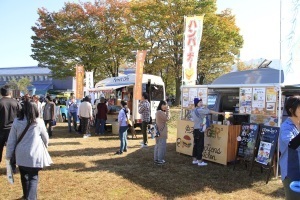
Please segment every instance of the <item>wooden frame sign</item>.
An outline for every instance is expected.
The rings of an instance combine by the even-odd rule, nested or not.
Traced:
[[[259,125],[258,124],[250,123],[243,123],[241,126],[241,132],[237,139],[239,141],[237,151],[237,157],[241,158],[247,161],[252,161],[254,156],[255,148],[257,141],[259,129]]]
[[[257,154],[255,158],[255,161],[263,165],[272,165],[273,161],[274,154],[277,146],[280,128],[278,127],[267,126],[263,125],[261,128],[259,145],[258,148]]]

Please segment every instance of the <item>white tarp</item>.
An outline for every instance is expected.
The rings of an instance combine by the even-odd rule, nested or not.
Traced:
[[[282,13],[281,18],[281,41],[282,39],[281,48],[281,54],[282,68],[284,72],[284,85],[292,85],[300,83],[299,79],[300,71],[300,0],[282,0],[281,13]]]

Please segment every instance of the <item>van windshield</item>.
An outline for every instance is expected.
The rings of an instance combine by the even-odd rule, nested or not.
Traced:
[[[161,85],[151,85],[151,100],[154,101],[158,101],[166,99],[164,97],[164,87]]]

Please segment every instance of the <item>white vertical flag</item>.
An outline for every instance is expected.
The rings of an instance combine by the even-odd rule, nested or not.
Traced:
[[[281,18],[281,36],[282,40],[281,45],[281,61],[282,67],[284,74],[284,84],[287,85],[300,84],[299,78],[300,74],[300,0],[282,0],[281,13],[282,13]]]
[[[187,85],[195,85],[195,82],[197,78],[197,66],[198,54],[200,46],[201,37],[202,37],[203,24],[203,20],[204,16],[196,16],[192,17],[186,17],[185,20],[184,42],[183,57],[183,62],[182,66],[183,74],[183,80],[186,86]]]

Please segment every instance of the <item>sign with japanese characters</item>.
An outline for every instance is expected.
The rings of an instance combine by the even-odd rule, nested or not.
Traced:
[[[195,16],[191,17],[185,17],[185,24],[184,39],[183,60],[182,69],[183,67],[183,80],[186,86],[187,85],[193,85],[197,84],[195,82],[197,78],[197,68],[198,54],[200,46],[201,37],[202,37],[203,24],[203,20],[204,16]]]
[[[144,63],[147,51],[145,50],[141,50],[143,51],[138,50],[137,52],[136,61],[136,76],[135,83],[134,96],[135,100],[141,100],[142,94],[142,89],[143,71]]]
[[[83,89],[84,81],[84,67],[82,66],[76,66],[76,98],[78,99],[82,99],[84,96],[84,87]]]
[[[258,135],[259,127],[259,125],[258,124],[254,124],[244,123],[241,127],[241,132],[237,139],[239,143],[238,142],[237,157],[238,157],[242,158],[248,161],[252,161],[254,154],[255,147]]]

